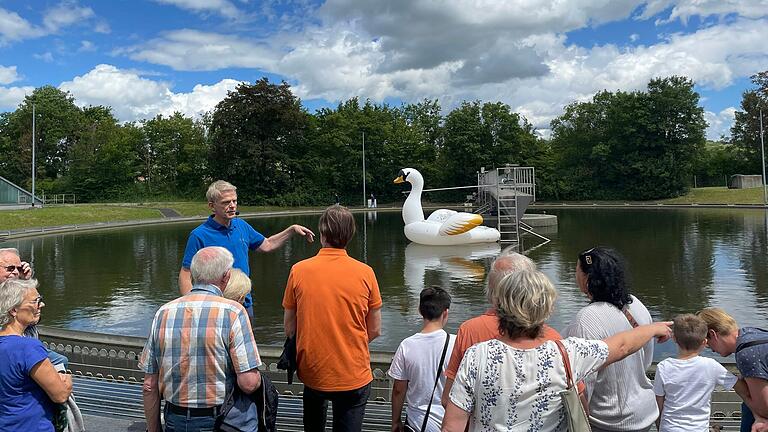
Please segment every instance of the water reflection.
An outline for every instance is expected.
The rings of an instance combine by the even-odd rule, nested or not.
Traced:
[[[768,215],[762,210],[724,209],[666,209],[652,210],[561,209],[548,211],[559,216],[559,230],[549,235],[553,242],[530,252],[530,256],[555,283],[560,293],[550,325],[561,331],[587,300],[573,283],[576,253],[598,244],[618,249],[627,259],[633,291],[647,306],[656,319],[667,319],[681,312],[695,311],[706,306],[720,306],[732,313],[741,325],[766,327],[768,298]],[[44,323],[62,327],[128,335],[146,335],[156,308],[177,296],[177,277],[188,232],[199,223],[181,223],[88,233],[63,234],[2,243],[2,247],[19,247],[23,257],[32,262],[47,304],[43,314]],[[368,263],[376,272],[384,301],[384,335],[374,343],[374,349],[394,349],[401,339],[419,330],[418,294],[424,286],[439,285],[449,290],[454,298],[448,328],[454,331],[462,321],[482,312],[486,306],[482,285],[490,262],[499,251],[499,245],[439,248],[408,244],[402,232],[401,213],[380,211],[356,214],[358,232],[347,249],[350,255]],[[279,344],[282,340],[282,294],[292,264],[316,254],[320,246],[292,238],[283,248],[271,254],[251,254],[250,261],[254,288],[255,312],[254,332],[260,344]],[[267,235],[278,232],[293,222],[316,228],[319,215],[248,219],[256,229]],[[675,349],[670,343],[660,348],[657,358]],[[525,242],[534,243],[538,240],[524,238]]]

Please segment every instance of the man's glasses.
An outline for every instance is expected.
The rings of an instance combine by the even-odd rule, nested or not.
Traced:
[[[39,309],[40,306],[43,302],[43,296],[39,295],[39,296],[32,300],[31,303],[36,304],[36,305]]]
[[[23,267],[21,266],[9,265],[11,266],[3,266],[6,272],[13,272],[14,270],[18,270],[19,273],[23,273]]]

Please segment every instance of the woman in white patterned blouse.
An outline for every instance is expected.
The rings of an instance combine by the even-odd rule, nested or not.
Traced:
[[[541,338],[542,326],[552,313],[556,296],[555,288],[542,272],[526,270],[506,275],[501,282],[501,295],[497,311],[501,336],[497,339],[475,345],[467,350],[456,377],[442,427],[443,431],[463,431],[469,421],[469,431],[565,431],[567,427],[560,392],[567,388],[564,363],[556,343]],[[569,338],[562,341],[576,381],[604,366],[621,359],[638,349],[655,336],[665,340],[669,337],[671,321],[641,326],[602,340],[588,340],[577,338]]]

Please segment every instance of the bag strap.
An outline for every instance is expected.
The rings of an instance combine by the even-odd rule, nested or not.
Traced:
[[[629,311],[627,306],[625,306],[625,307],[622,311],[632,327],[633,328],[635,328],[639,326],[638,322],[636,321]]]
[[[742,350],[756,345],[767,344],[768,344],[768,339],[763,339],[761,340],[756,340],[740,344],[736,349],[735,352],[738,352]]]
[[[433,386],[433,390],[431,394],[430,399],[425,415],[420,431],[425,432],[427,425],[431,408],[433,397],[434,399],[434,393],[437,387],[442,371],[444,359],[445,359],[450,339],[450,334],[446,332],[446,338],[442,352],[440,361],[438,365],[436,378]]]
[[[564,346],[560,340],[553,341],[556,343],[560,353],[563,360],[564,365],[566,373],[566,383],[569,390],[574,387],[574,383],[573,379],[571,366],[568,354],[564,347]]]

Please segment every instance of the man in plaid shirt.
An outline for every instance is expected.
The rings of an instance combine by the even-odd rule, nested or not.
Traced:
[[[143,393],[145,417],[150,432],[161,431],[160,412],[160,397],[165,399],[165,430],[183,430],[187,431],[212,430],[216,417],[229,389],[236,384],[246,393],[252,393],[261,386],[261,378],[257,369],[261,363],[247,312],[241,304],[221,297],[228,282],[234,259],[229,251],[221,247],[205,247],[195,254],[190,265],[193,287],[189,293],[162,306],[156,314],[145,346],[139,362],[139,368],[145,371]]]

